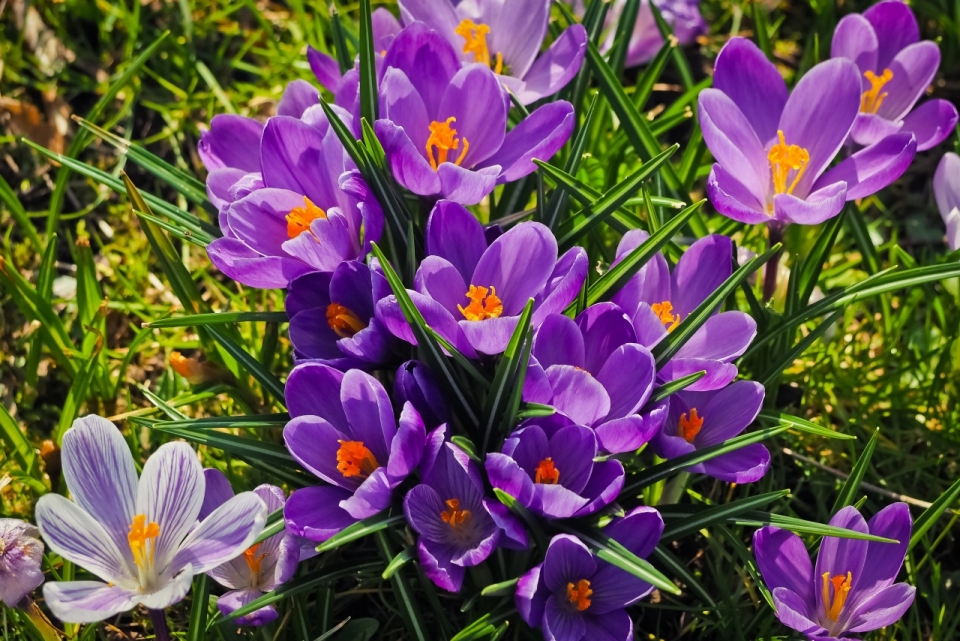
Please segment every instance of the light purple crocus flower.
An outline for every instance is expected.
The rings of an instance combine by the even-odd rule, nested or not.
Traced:
[[[740,380],[718,391],[698,392],[682,391],[671,396],[669,414],[663,427],[657,434],[651,444],[653,449],[660,457],[670,459],[722,443],[738,435],[754,421],[762,406],[764,395],[763,386],[753,381]],[[770,467],[770,453],[764,445],[756,443],[716,457],[703,463],[686,468],[688,472],[705,474],[727,482],[740,483],[758,481]]]
[[[548,160],[562,147],[572,132],[575,118],[572,105],[564,101],[552,102],[537,109],[507,133],[508,99],[496,74],[485,64],[477,63],[461,66],[457,53],[446,39],[416,21],[395,37],[383,63],[385,69],[380,86],[380,117],[375,126],[376,135],[382,144],[393,175],[401,185],[418,195],[440,197],[466,204],[477,204],[498,185],[523,178],[537,169],[532,159]]]
[[[579,71],[586,51],[587,33],[581,24],[573,24],[558,37],[541,56],[541,46],[547,34],[551,0],[535,0],[527,2],[504,2],[500,0],[474,0],[459,2],[424,0],[401,0],[399,6],[405,25],[420,21],[443,36],[457,51],[463,64],[479,63],[493,69],[501,83],[517,96],[521,104],[529,104],[561,90]]]
[[[391,293],[390,287],[375,262],[371,268],[359,261],[344,261],[332,273],[314,272],[297,277],[290,284],[285,303],[286,311],[290,319],[289,334],[297,360],[317,360],[342,370],[351,368],[372,369],[386,364],[395,358],[395,350],[399,342],[374,315],[376,303]]]
[[[249,547],[264,528],[267,510],[262,500],[251,491],[236,495],[197,523],[205,491],[205,479],[196,453],[184,442],[165,443],[147,460],[139,481],[134,461],[127,444],[115,426],[99,416],[92,415],[77,420],[64,436],[61,451],[64,478],[74,500],[52,493],[42,496],[36,504],[36,523],[49,549],[102,579],[98,581],[47,582],[44,586],[44,597],[53,614],[66,623],[88,623],[102,620],[140,605],[159,611],[181,600],[189,590],[193,575],[208,571],[237,556]]]
[[[296,490],[285,503],[284,515],[288,531],[313,541],[322,542],[356,521],[376,514],[389,506],[393,491],[421,462],[426,434],[422,420],[410,403],[405,404],[398,421],[386,391],[380,382],[356,368],[345,373],[323,364],[308,362],[295,367],[286,381],[285,391],[286,403],[292,419],[284,428],[284,441],[292,456],[308,470],[328,484]]]
[[[850,135],[851,140],[858,145],[871,145],[896,132],[912,133],[916,138],[918,152],[929,149],[940,143],[953,131],[958,119],[957,109],[950,101],[939,99],[930,100],[915,108],[936,74],[940,61],[940,50],[933,41],[919,41],[919,28],[911,7],[898,0],[888,0],[873,5],[862,14],[847,15],[838,23],[832,40],[831,55],[853,61],[860,71],[861,93],[860,111]]]
[[[474,359],[478,353],[495,354],[503,352],[529,299],[534,298],[533,326],[537,327],[548,314],[562,311],[576,296],[586,276],[587,258],[583,248],[572,248],[557,260],[557,242],[547,226],[534,222],[525,222],[517,225],[489,243],[482,227],[473,215],[454,201],[439,201],[428,219],[426,234],[427,256],[422,262],[415,277],[415,291],[408,292],[429,325],[466,356]],[[394,295],[378,302],[377,315],[395,335],[415,345],[416,341]]]
[[[451,592],[458,592],[461,588],[466,568],[480,564],[500,545],[514,549],[525,549],[527,545],[526,531],[504,505],[485,498],[483,484],[478,467],[470,457],[447,439],[447,426],[443,425],[429,434],[420,471],[421,483],[410,490],[404,498],[403,506],[407,523],[419,534],[417,547],[420,563],[427,577],[440,587]]]
[[[300,541],[294,536],[285,532],[280,532],[244,550],[242,554],[208,571],[208,575],[229,590],[218,598],[217,605],[222,615],[226,616],[286,582],[293,576],[300,558]],[[203,519],[234,496],[233,490],[223,473],[215,469],[204,469],[206,488],[199,518]],[[263,484],[252,491],[264,501],[268,514],[283,508],[286,498],[282,490],[275,485]],[[264,625],[277,619],[279,615],[273,605],[269,605],[234,620],[235,625]]]
[[[515,596],[518,611],[527,624],[541,629],[546,639],[554,641],[591,641],[600,639],[612,641],[628,641],[634,638],[632,621],[625,609],[649,594],[654,587],[625,571],[598,558],[575,536],[558,535],[551,540],[543,562],[530,570],[520,579]],[[602,531],[641,558],[648,556],[659,541],[664,525],[660,515],[654,508],[638,507],[622,517],[615,518]]]
[[[656,378],[655,361],[648,349],[639,344],[630,318],[614,303],[601,303],[587,308],[574,321],[560,313],[546,316],[536,335],[523,391],[523,401],[551,405],[574,423],[591,427],[595,433],[601,449],[609,453],[634,451],[650,440],[665,418],[665,402],[642,416],[636,413],[649,401]]]
[[[842,509],[831,519],[830,525],[894,540],[899,543],[888,543],[824,536],[814,569],[803,541],[796,534],[770,526],[762,528],[754,534],[754,552],[763,578],[772,593],[778,617],[783,624],[804,634],[813,641],[860,638],[859,634],[891,625],[901,618],[913,602],[916,589],[905,583],[894,583],[904,560],[913,523],[906,503],[896,503],[883,509],[867,522],[852,505]]]
[[[627,68],[644,64],[652,59],[663,46],[664,40],[655,19],[649,0],[641,0],[636,22],[629,41],[625,62]],[[692,44],[698,36],[707,31],[707,26],[699,11],[700,0],[654,0],[653,3],[660,12],[665,22],[671,27],[678,44],[682,46]],[[616,33],[616,27],[627,0],[615,0],[608,13],[607,22],[611,29],[603,48],[605,52],[612,48]]]
[[[432,374],[427,366],[420,361],[410,360],[400,366],[396,372],[393,393],[395,405],[401,407],[408,401],[420,415],[427,430],[432,430],[450,421],[450,413],[448,405]]]
[[[664,257],[659,252],[611,299],[630,317],[639,343],[651,349],[674,329],[733,273],[733,242],[726,236],[712,235],[693,242],[671,272]],[[686,389],[693,391],[705,391],[723,388],[736,377],[738,370],[733,361],[745,352],[756,334],[756,323],[747,313],[732,310],[714,314],[658,372],[661,381],[670,381],[704,370],[706,375]],[[617,249],[617,262],[648,239],[646,232],[635,230],[624,235]]]
[[[960,156],[952,152],[946,152],[939,163],[933,179],[934,192],[938,208],[947,228],[947,241],[949,248],[953,251],[960,249]]]
[[[43,583],[44,578],[41,566],[43,554],[43,545],[39,538],[39,530],[31,524],[18,519],[8,518],[0,518],[0,599],[8,608],[16,608],[35,589]]]
[[[320,106],[307,108],[301,118],[278,116],[271,118],[263,128],[259,144],[259,174],[247,174],[231,186],[233,200],[220,208],[220,225],[225,237],[216,240],[206,248],[214,265],[231,278],[251,287],[282,288],[298,276],[314,271],[331,272],[343,261],[361,259],[369,242],[378,240],[383,226],[382,211],[351,162]],[[230,128],[240,128],[234,120],[232,125],[212,128],[218,139],[229,138]],[[339,110],[343,119],[348,122],[351,117]],[[244,195],[235,192],[244,185]]]
[[[838,57],[812,67],[789,93],[775,65],[750,41],[739,37],[729,40],[716,60],[713,88],[704,90],[699,97],[699,112],[705,142],[716,160],[707,181],[707,194],[719,213],[743,223],[817,224],[838,214],[846,201],[867,197],[898,179],[911,163],[917,147],[913,133],[895,133],[857,152],[830,169],[831,162],[843,146],[861,108],[860,75],[854,62]]]
[[[488,453],[485,465],[492,486],[505,491],[534,513],[545,517],[560,519],[589,515],[601,509],[616,499],[624,484],[624,468],[618,460],[594,462],[598,452],[597,438],[590,428],[577,425],[563,427],[549,435],[539,425],[531,424],[513,433],[505,442],[501,453]]]

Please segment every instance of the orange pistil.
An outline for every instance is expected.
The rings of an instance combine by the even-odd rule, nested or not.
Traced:
[[[159,525],[155,522],[147,522],[146,514],[136,514],[132,520],[128,535],[128,539],[134,562],[142,572],[153,563],[153,555],[155,547],[155,540],[160,534]]]
[[[324,210],[317,206],[308,198],[304,197],[305,207],[296,207],[286,216],[288,237],[292,239],[297,237],[301,233],[305,231],[309,231],[312,221],[319,218],[327,218],[326,214]]]
[[[539,484],[559,484],[560,471],[556,467],[550,456],[539,463],[535,471],[535,482]]]
[[[438,171],[438,165],[447,162],[448,151],[459,149],[461,138],[457,137],[457,130],[449,124],[456,121],[456,117],[449,117],[444,122],[432,121],[429,126],[430,134],[426,143],[426,150],[428,159],[433,170]],[[463,136],[463,148],[454,163],[460,166],[469,148],[469,141]]]
[[[255,554],[262,543],[257,543],[252,546],[243,552],[243,556],[252,574],[257,575],[260,571],[260,567],[263,560],[268,554],[267,551],[260,555]]]
[[[799,182],[803,175],[810,158],[808,150],[795,145],[787,145],[783,131],[778,129],[779,142],[773,145],[768,153],[768,160],[771,166],[775,194],[791,194]],[[796,172],[791,183],[787,185],[791,170]]]
[[[341,338],[350,338],[360,331],[366,328],[367,324],[362,321],[355,313],[346,307],[336,303],[332,303],[327,306],[326,316],[329,327]]]
[[[462,53],[472,53],[474,57],[474,62],[484,64],[489,67],[491,66],[491,55],[485,38],[491,30],[488,25],[475,23],[469,19],[464,19],[455,29],[455,33],[464,38],[465,42]],[[500,74],[503,69],[503,60],[502,53],[496,52],[496,63],[492,66],[495,73]]]
[[[460,510],[460,499],[453,498],[444,502],[448,508],[440,513],[440,517],[443,522],[449,524],[452,528],[457,529],[466,524],[471,520],[471,512],[468,510]]]
[[[852,578],[852,574],[848,571],[846,575],[836,575],[831,577],[829,571],[822,574],[822,598],[825,610],[825,614],[830,621],[836,622],[839,617],[844,606],[851,588]],[[831,584],[833,588],[833,595],[831,599],[830,588]]]
[[[687,442],[692,444],[695,438],[703,426],[704,418],[698,416],[696,408],[692,408],[688,417],[687,413],[681,414],[678,423],[678,435],[685,439]]]
[[[349,441],[339,440],[340,446],[336,454],[337,462],[337,469],[348,478],[360,476],[364,480],[380,466],[373,454],[361,441]]]
[[[876,114],[885,98],[888,96],[888,92],[881,93],[882,88],[893,78],[894,74],[888,67],[879,77],[871,71],[864,72],[864,76],[871,85],[870,89],[862,93],[860,112],[871,114]]]
[[[594,593],[590,587],[590,581],[585,579],[581,579],[576,586],[571,582],[567,584],[567,597],[568,601],[576,606],[577,610],[582,612],[590,607],[591,603],[590,596]]]
[[[657,315],[659,319],[667,328],[667,332],[672,332],[677,326],[681,322],[681,318],[679,314],[672,314],[673,309],[672,304],[668,301],[663,301],[665,302],[652,304],[651,307],[652,311]]]
[[[467,321],[478,321],[500,317],[503,311],[503,306],[501,301],[496,295],[495,287],[488,288],[480,286],[470,285],[469,289],[465,296],[471,301],[466,308],[458,304],[458,308]]]

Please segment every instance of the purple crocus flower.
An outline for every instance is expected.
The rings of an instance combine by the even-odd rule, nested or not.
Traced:
[[[393,174],[400,184],[418,195],[443,197],[464,204],[476,204],[499,184],[515,181],[537,170],[532,158],[549,159],[561,148],[571,134],[575,118],[572,105],[564,101],[553,102],[539,108],[510,131],[506,132],[508,101],[497,75],[486,64],[476,63],[461,67],[457,53],[447,40],[421,23],[415,22],[404,29],[393,42],[383,62],[385,70],[380,86],[380,118],[374,126]]]
[[[913,133],[895,133],[859,151],[828,170],[830,164],[841,149],[861,109],[860,76],[855,63],[839,57],[816,65],[803,77],[790,94],[775,65],[750,41],[739,37],[729,40],[716,60],[713,88],[702,91],[699,97],[699,111],[705,142],[716,160],[708,179],[707,193],[715,208],[723,215],[748,224],[772,222],[781,226],[789,223],[817,224],[838,214],[846,201],[867,197],[896,180],[908,167],[917,148]]]
[[[722,443],[738,435],[752,423],[761,409],[764,397],[764,387],[758,383],[744,380],[735,382],[720,390],[707,392],[694,392],[682,391],[669,398],[670,408],[666,422],[651,443],[653,449],[660,457],[669,459]],[[756,443],[714,458],[701,464],[687,468],[688,472],[705,474],[727,482],[740,483],[757,481],[766,473],[770,464],[770,453],[764,445]]]
[[[371,369],[388,363],[394,356],[398,341],[374,315],[376,303],[390,293],[390,289],[376,262],[370,267],[360,261],[346,261],[339,264],[332,273],[314,272],[297,277],[290,284],[284,306],[290,319],[289,334],[297,360],[316,360],[340,369],[356,368]]]
[[[503,352],[529,299],[534,298],[533,326],[537,327],[548,314],[562,311],[576,296],[586,276],[587,258],[583,248],[573,248],[557,259],[557,243],[549,229],[540,223],[525,222],[515,226],[489,243],[482,227],[473,215],[455,202],[439,201],[428,219],[426,234],[427,256],[422,262],[415,277],[415,289],[409,294],[429,325],[466,356],[474,358],[477,352],[494,355]],[[377,315],[394,334],[414,345],[416,341],[395,297],[391,295],[377,304]]]
[[[591,641],[599,639],[614,641],[628,641],[634,638],[632,621],[625,609],[653,591],[653,586],[625,571],[598,558],[575,536],[558,535],[551,540],[543,562],[530,570],[520,579],[515,596],[517,608],[525,622],[532,627],[541,628],[546,639],[553,641]],[[659,541],[664,525],[660,515],[654,508],[638,507],[622,517],[615,518],[603,529],[604,533],[641,558],[648,556]]]
[[[683,255],[671,273],[664,257],[659,252],[611,299],[630,317],[639,343],[651,349],[674,329],[733,273],[733,241],[725,236],[711,235],[694,242]],[[706,375],[688,388],[691,392],[719,389],[729,384],[736,376],[739,369],[731,362],[744,353],[756,334],[756,323],[747,313],[734,310],[714,314],[658,372],[661,380],[672,381],[705,369]],[[648,239],[646,232],[635,230],[624,235],[617,249],[617,261]]]
[[[300,558],[300,541],[289,533],[281,532],[249,547],[239,556],[208,571],[207,575],[230,590],[218,598],[217,604],[221,613],[225,616],[246,605],[292,578]],[[204,469],[206,489],[199,516],[202,519],[235,496],[233,490],[223,473],[215,469]],[[282,490],[275,485],[263,484],[252,491],[263,500],[269,514],[282,508],[286,499]],[[264,625],[278,618],[278,613],[273,605],[269,605],[234,620],[237,625]]]
[[[960,156],[952,152],[946,152],[941,160],[935,173],[933,182],[936,201],[941,215],[946,225],[948,246],[953,252],[960,247]]]
[[[542,516],[561,519],[592,514],[615,500],[624,483],[624,470],[621,463],[615,460],[595,462],[598,451],[597,439],[591,429],[577,425],[570,425],[557,430],[549,436],[539,425],[531,424],[515,432],[505,441],[501,453],[488,453],[485,465],[492,486],[508,493],[533,512]]]
[[[284,513],[288,531],[313,541],[322,542],[356,521],[376,514],[389,506],[393,491],[419,464],[423,452],[426,433],[422,420],[410,403],[405,404],[397,421],[390,399],[380,382],[368,374],[356,369],[344,373],[326,365],[309,362],[296,366],[286,381],[285,393],[287,406],[292,419],[284,429],[284,441],[292,456],[308,470],[330,485],[308,487],[295,491],[286,502]]]
[[[430,433],[420,470],[422,482],[410,490],[404,498],[404,512],[407,522],[418,534],[418,556],[425,575],[440,587],[454,593],[461,589],[466,567],[479,565],[500,545],[515,549],[525,549],[527,545],[526,531],[504,505],[484,498],[483,484],[478,467],[464,452],[446,439],[447,430],[445,424]]]
[[[778,617],[783,624],[804,634],[813,641],[859,638],[859,634],[893,624],[903,616],[914,600],[915,588],[905,583],[894,583],[905,558],[912,526],[909,508],[905,503],[896,503],[883,509],[867,522],[854,506],[843,508],[830,520],[830,525],[899,541],[895,544],[824,536],[814,569],[802,540],[796,534],[771,526],[763,527],[754,534],[754,551],[763,579],[771,590]]]
[[[649,0],[641,0],[636,22],[629,41],[625,62],[627,68],[644,64],[650,61],[663,46],[664,41],[653,13]],[[707,26],[699,11],[700,0],[653,0],[653,4],[657,7],[666,23],[670,26],[679,45],[685,46],[693,43],[697,37],[707,31]],[[623,11],[626,0],[615,0],[610,9],[607,18],[608,25],[615,27]],[[613,28],[604,43],[604,52],[613,47],[616,32]]]
[[[958,111],[950,101],[939,99],[930,100],[915,108],[936,74],[940,61],[940,50],[933,41],[919,41],[919,29],[915,16],[908,5],[898,0],[889,0],[873,5],[862,14],[849,14],[839,22],[834,33],[831,49],[832,58],[845,58],[856,63],[860,73],[861,91],[860,111],[850,135],[852,141],[859,145],[871,145],[896,132],[912,133],[916,138],[918,152],[930,149],[944,140],[953,130],[958,120]]]
[[[42,496],[36,504],[36,522],[49,549],[93,573],[103,581],[47,582],[43,588],[45,600],[55,616],[68,623],[88,623],[103,620],[141,604],[152,610],[161,610],[181,600],[189,590],[193,575],[208,571],[236,557],[249,547],[264,528],[267,511],[263,501],[251,491],[236,495],[197,523],[205,491],[205,479],[197,455],[185,442],[171,442],[160,446],[143,467],[142,477],[138,480],[134,460],[123,437],[112,423],[93,415],[78,419],[64,436],[61,453],[64,478],[74,500],[52,493]]]
[[[289,116],[273,116],[264,127],[259,144],[259,178],[247,175],[232,186],[233,191],[244,184],[252,187],[221,208],[220,225],[225,235],[206,248],[214,265],[231,278],[252,287],[282,288],[299,275],[315,271],[331,272],[344,261],[363,257],[366,242],[378,240],[383,224],[382,211],[355,169],[321,108],[318,104],[306,110],[299,119]],[[219,130],[218,139],[227,137],[228,132]]]
[[[32,591],[41,585],[44,580],[41,564],[43,555],[43,545],[39,538],[39,530],[31,524],[18,519],[8,518],[0,518],[0,600],[9,608],[18,607]]]
[[[443,36],[459,53],[459,57],[464,64],[479,63],[493,69],[501,83],[517,96],[522,104],[530,104],[563,88],[579,72],[586,50],[587,35],[583,26],[577,23],[565,30],[541,56],[541,46],[548,30],[551,0],[535,0],[531,2],[506,2],[494,0],[475,0],[467,2],[420,0],[401,0],[399,6],[405,23],[422,22]]]
[[[561,314],[551,314],[545,318],[536,335],[523,393],[523,401],[551,405],[573,422],[593,428],[602,450],[611,453],[634,451],[648,441],[660,426],[665,415],[665,404],[642,416],[636,414],[650,399],[656,376],[655,361],[648,349],[638,343],[631,321],[618,306],[612,303],[601,303],[587,308],[574,321]]]
[[[450,421],[450,413],[447,403],[434,378],[428,367],[420,361],[410,360],[400,366],[397,370],[394,383],[393,396],[395,404],[401,407],[407,402],[411,403],[422,419],[427,430],[432,430]]]

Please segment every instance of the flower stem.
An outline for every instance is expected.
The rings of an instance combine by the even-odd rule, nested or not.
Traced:
[[[777,286],[777,279],[779,263],[783,250],[780,250],[766,263],[763,280],[763,302],[768,303],[773,299]],[[772,247],[783,240],[784,232],[784,226],[777,223],[768,223],[768,246]]]
[[[170,634],[164,610],[159,610],[149,609],[151,621],[156,641],[170,641]]]

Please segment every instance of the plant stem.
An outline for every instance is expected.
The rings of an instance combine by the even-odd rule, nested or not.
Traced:
[[[763,303],[771,302],[776,291],[778,270],[779,263],[783,250],[778,252],[766,263],[763,280]],[[782,241],[784,233],[784,224],[773,222],[768,224],[768,246],[771,247],[777,243]]]
[[[151,621],[156,641],[170,641],[170,634],[164,610],[159,610],[149,609]]]

